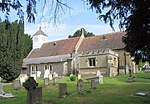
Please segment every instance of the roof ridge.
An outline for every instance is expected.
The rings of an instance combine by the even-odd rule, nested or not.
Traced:
[[[57,40],[51,41],[49,41],[43,44],[50,43],[61,41],[70,40],[75,39],[80,37],[75,37],[73,38],[69,38]]]

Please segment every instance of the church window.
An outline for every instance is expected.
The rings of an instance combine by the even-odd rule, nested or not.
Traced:
[[[48,69],[48,65],[44,65],[44,69],[47,70]]]
[[[50,63],[49,68],[50,72],[53,72],[53,69],[51,64]]]
[[[90,58],[88,59],[89,61],[89,66],[94,67],[92,66],[96,66],[96,58]]]
[[[38,71],[38,66],[36,64],[35,69],[36,67],[36,71]]]

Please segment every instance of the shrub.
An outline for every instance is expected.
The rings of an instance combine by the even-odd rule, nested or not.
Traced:
[[[77,76],[74,75],[70,76],[70,80],[73,81],[77,80],[76,79],[76,77]]]

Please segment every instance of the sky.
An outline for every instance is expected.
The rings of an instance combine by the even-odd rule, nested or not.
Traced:
[[[52,41],[53,40],[58,40],[68,38],[69,35],[73,35],[75,32],[76,31],[81,28],[85,28],[86,31],[94,33],[96,35],[110,33],[114,32],[111,28],[109,24],[106,24],[102,21],[98,19],[98,14],[96,14],[94,10],[92,12],[92,9],[89,9],[89,6],[81,0],[61,0],[73,9],[70,9],[64,8],[65,13],[63,15],[63,12],[59,13],[61,15],[57,18],[59,19],[55,25],[52,18],[51,22],[50,19],[53,15],[53,11],[55,10],[50,8],[53,6],[51,6],[52,0],[46,0],[51,2],[47,2],[44,8],[44,11],[42,8],[44,3],[43,1],[45,0],[41,0],[37,2],[37,8],[36,6],[37,11],[36,20],[35,18],[35,23],[28,23],[26,18],[26,14],[25,17],[24,32],[32,36],[39,28],[40,27],[48,36],[48,40]],[[115,31],[119,31],[117,22],[116,21],[114,25]],[[15,19],[15,16],[12,10],[12,16],[10,16],[10,19]],[[25,11],[26,8],[24,0],[21,0],[24,5],[23,10]],[[42,19],[42,15],[43,13],[44,17]],[[55,2],[53,7],[54,8],[55,8]]]

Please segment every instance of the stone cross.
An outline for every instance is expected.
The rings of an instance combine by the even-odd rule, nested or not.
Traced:
[[[38,86],[38,82],[37,84],[33,77],[29,77],[28,80],[27,79],[25,83],[23,83],[23,85],[27,91],[27,100],[26,104],[36,104],[35,101],[36,103],[35,99],[35,95],[36,96],[34,92],[36,91],[34,91]]]
[[[79,79],[77,83],[77,90],[80,92],[84,91],[83,90],[83,80],[81,79]]]

